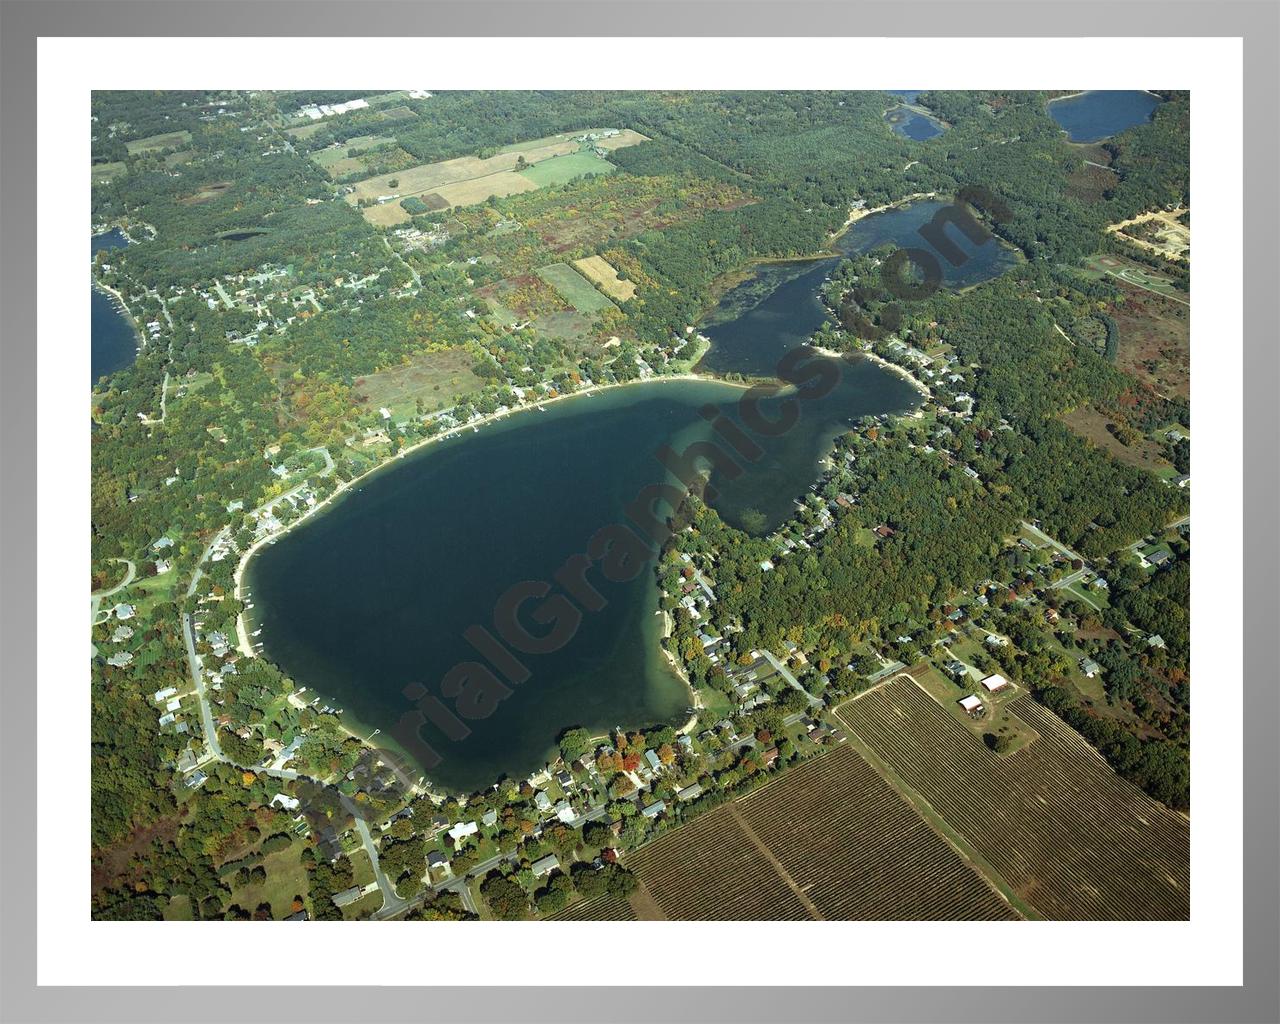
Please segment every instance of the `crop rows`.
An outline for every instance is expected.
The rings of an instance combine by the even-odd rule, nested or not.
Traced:
[[[843,920],[935,920],[1014,919],[1018,914],[854,751],[847,746],[793,770],[777,782],[744,799],[739,806],[742,817],[825,918]]]
[[[805,906],[774,869],[765,854],[748,837],[735,820],[728,805],[711,812],[645,846],[629,857],[628,866],[637,873],[656,903],[670,920],[801,920],[811,917]]]
[[[1057,919],[1128,920],[1186,920],[1189,915],[1189,823],[1114,774],[1106,762],[1060,719],[1025,697],[1009,705],[1009,710],[1039,733],[1039,738],[1010,756],[997,756],[914,683],[903,679],[847,703],[838,714],[904,784],[927,801],[935,812],[1028,903],[1044,916]]]
[[[632,921],[637,919],[627,898],[606,894],[578,901],[551,917],[550,920],[577,921]]]

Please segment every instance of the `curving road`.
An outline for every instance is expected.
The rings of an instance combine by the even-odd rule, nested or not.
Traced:
[[[400,897],[381,868],[376,845],[373,840],[367,822],[357,814],[355,818],[355,826],[362,841],[363,847],[369,858],[379,888],[383,895],[383,904],[376,914],[380,917],[391,917],[404,911],[410,906],[410,901]]]
[[[123,558],[112,558],[108,561],[126,563],[127,571],[123,580],[109,589],[91,593],[91,624],[95,623],[100,609],[101,600],[117,593],[129,585],[136,577],[136,565],[131,559]]]

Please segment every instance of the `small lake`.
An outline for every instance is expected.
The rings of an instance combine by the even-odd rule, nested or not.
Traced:
[[[917,141],[924,141],[941,135],[945,130],[945,126],[923,109],[915,106],[918,97],[923,90],[885,90],[890,95],[901,97],[903,104],[885,112],[884,119],[897,135]]]
[[[137,356],[138,342],[136,331],[127,316],[122,312],[119,301],[113,295],[91,285],[91,384],[96,384],[102,377],[117,371],[131,364]],[[91,259],[99,251],[125,248],[129,243],[119,229],[91,236]]]
[[[1091,91],[1049,102],[1048,110],[1052,118],[1067,134],[1070,141],[1081,143],[1097,142],[1135,126],[1148,123],[1162,100],[1148,92],[1135,90]]]
[[[886,244],[896,248],[921,248],[937,252],[919,233],[947,204],[939,200],[929,199],[868,216],[854,223],[837,242],[837,249],[846,254],[862,254]],[[947,228],[947,236],[955,242],[966,258],[960,266],[953,266],[941,256],[937,257],[943,272],[943,287],[956,289],[964,288],[998,277],[1018,263],[1019,253],[992,235],[976,246],[956,228]]]
[[[895,134],[916,141],[925,141],[943,134],[944,126],[933,118],[917,110],[904,106],[899,106],[885,113],[884,118]]]
[[[412,706],[403,689],[416,682],[440,696],[442,676],[459,663],[483,660],[462,635],[474,624],[493,629],[495,602],[520,581],[547,581],[603,527],[627,522],[625,507],[644,487],[669,480],[655,453],[665,443],[677,452],[715,435],[703,412],[712,405],[737,422],[742,389],[713,381],[652,381],[550,404],[425,447],[368,478],[326,511],[257,553],[246,572],[251,628],[261,627],[265,654],[295,679],[343,710],[349,724],[385,735]],[[629,581],[608,582],[595,567],[586,576],[607,602],[601,611],[587,612],[569,643],[552,653],[521,656],[531,674],[486,717],[466,721],[472,735],[453,742],[427,721],[420,734],[444,759],[426,770],[432,780],[453,791],[475,791],[506,775],[518,778],[545,762],[563,728],[578,724],[595,732],[684,722],[691,695],[659,650],[661,625],[652,573],[648,567]],[[785,521],[815,478],[833,438],[865,415],[910,412],[920,397],[907,381],[861,357],[835,360],[813,353],[809,358],[836,366],[839,380],[828,395],[802,402],[799,422],[779,438],[764,439],[749,431],[763,451],[737,475],[711,473],[712,504],[727,521],[759,535]],[[747,281],[728,293],[702,331],[713,341],[703,367],[716,372],[773,377],[780,358],[807,339],[826,317],[817,291],[840,257],[759,266]],[[865,251],[884,241],[923,244],[913,233],[943,204],[923,203],[859,221],[838,243],[843,252]],[[974,283],[1012,266],[998,245],[989,242],[962,268],[947,271],[950,285]],[[784,395],[762,403],[763,415],[773,418]]]

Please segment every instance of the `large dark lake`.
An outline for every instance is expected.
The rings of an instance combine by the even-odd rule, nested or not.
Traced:
[[[100,378],[130,365],[137,356],[137,335],[131,323],[121,310],[119,302],[114,296],[91,285],[91,383],[96,384]],[[118,228],[108,232],[91,237],[91,259],[98,251],[119,249],[129,244]]]
[[[1161,101],[1158,97],[1144,91],[1128,90],[1124,91],[1089,91],[1070,97],[1051,101],[1048,106],[1049,113],[1060,127],[1066,131],[1071,141],[1083,143],[1096,142],[1148,121]]]
[[[555,403],[431,445],[366,479],[325,512],[260,551],[251,562],[246,581],[266,654],[297,680],[342,707],[354,726],[386,732],[412,705],[403,690],[416,682],[438,696],[443,675],[460,662],[483,660],[462,636],[473,625],[493,626],[495,603],[508,588],[523,581],[546,581],[602,527],[627,522],[624,507],[643,487],[670,479],[655,453],[665,443],[678,452],[715,434],[700,410],[713,404],[734,418],[742,389],[711,381],[654,381]],[[582,725],[594,731],[681,722],[688,716],[689,693],[662,656],[656,588],[648,568],[627,582],[610,583],[594,568],[586,577],[608,601],[602,611],[586,612],[571,641],[553,653],[522,657],[531,674],[486,718],[466,721],[472,735],[454,743],[428,721],[420,735],[444,758],[427,773],[450,790],[473,791],[505,775],[520,777],[544,762],[565,726]],[[799,423],[782,437],[760,442],[765,453],[734,480],[713,472],[714,505],[728,521],[760,534],[778,525],[819,473],[818,462],[836,435],[864,415],[911,411],[920,399],[908,382],[864,359],[832,360],[839,382],[826,397],[802,402]],[[824,320],[817,290],[838,259],[765,266],[728,295],[703,330],[713,341],[704,369],[772,377],[781,357],[804,341]],[[912,235],[938,205],[924,203],[858,221],[839,243],[849,253]],[[948,280],[949,285],[972,283],[1003,271],[1013,259],[993,241]]]

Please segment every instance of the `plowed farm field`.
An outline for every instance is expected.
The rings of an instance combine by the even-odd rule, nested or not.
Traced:
[[[838,920],[1013,919],[1018,914],[853,749],[843,747],[790,770],[782,778],[741,799],[713,811],[628,856],[627,864],[640,878],[644,898],[672,920]]]
[[[873,764],[907,795],[923,800],[971,858],[988,866],[1008,888],[1038,914],[1051,919],[1128,920],[1186,920],[1189,916],[1189,822],[1116,775],[1102,757],[1061,720],[1026,696],[1010,704],[1007,709],[1040,734],[1034,742],[1007,756],[996,755],[911,680],[903,677],[852,700],[837,710],[837,715],[868,751]]]

